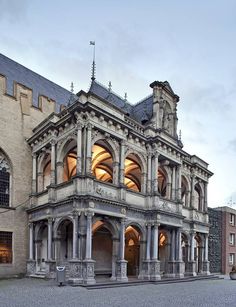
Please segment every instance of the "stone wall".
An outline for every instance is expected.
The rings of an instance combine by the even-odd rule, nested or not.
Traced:
[[[208,208],[209,220],[210,227],[209,234],[209,251],[210,271],[212,273],[218,273],[222,271],[222,254],[221,250],[222,242],[222,212],[211,208]]]
[[[26,261],[28,257],[28,227],[26,209],[29,203],[29,196],[31,192],[32,168],[32,160],[31,149],[26,140],[32,135],[32,129],[42,121],[52,112],[55,110],[55,102],[49,100],[45,97],[39,97],[40,104],[41,108],[37,108],[32,105],[32,90],[27,88],[22,85],[15,83],[14,88],[14,96],[6,94],[6,81],[5,77],[0,75],[0,149],[6,156],[11,166],[11,180],[10,203],[10,210],[5,210],[8,208],[0,207],[0,231],[7,231],[13,233],[13,260],[11,264],[0,264],[0,276],[7,276],[25,273],[26,269]]]

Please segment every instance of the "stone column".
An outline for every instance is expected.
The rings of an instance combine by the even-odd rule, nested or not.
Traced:
[[[177,179],[176,192],[177,200],[180,201],[181,201],[182,197],[181,198],[182,194],[181,196],[182,192],[182,178],[181,165],[178,165],[177,170]]]
[[[83,279],[85,284],[92,284],[96,283],[94,276],[94,267],[95,261],[91,259],[92,253],[92,217],[94,213],[90,212],[88,212],[86,213],[87,217],[86,234],[86,250],[85,259],[83,262]]]
[[[36,193],[37,191],[37,157],[35,153],[32,155],[33,161],[33,167],[32,182],[32,194]]]
[[[182,247],[181,243],[182,239],[182,233],[180,228],[179,227],[176,231],[176,262],[175,266],[176,272],[176,277],[183,278],[184,276],[185,269],[185,265],[183,261],[182,260]]]
[[[73,259],[77,259],[78,257],[78,214],[76,214],[78,213],[74,214],[73,219],[73,253],[72,257]]]
[[[114,161],[113,164],[113,184],[118,185],[119,181],[119,162]]]
[[[155,223],[153,226],[153,234],[152,239],[153,237],[152,248],[153,246],[152,253],[152,259],[150,263],[150,271],[151,271],[150,275],[150,279],[153,280],[159,280],[160,278],[160,263],[158,260],[158,227],[159,225]]]
[[[146,251],[146,260],[150,260],[150,256],[151,240],[151,225],[149,222],[147,225],[147,236]]]
[[[79,174],[81,174],[82,170],[82,163],[81,159],[82,155],[82,126],[79,122],[77,125],[77,157],[76,172],[77,176]]]
[[[92,140],[91,138],[92,134],[92,126],[93,125],[89,124],[87,126],[87,138],[86,155],[86,172],[87,174],[91,174],[91,166],[92,152],[92,148],[91,144]]]
[[[176,243],[175,245],[176,241],[175,243],[176,239],[176,233],[175,229],[172,229],[171,236],[171,258],[170,256],[171,261],[175,261],[175,257]]]
[[[152,259],[154,260],[158,260],[158,242],[159,244],[158,239],[159,236],[158,231],[158,226],[159,226],[158,224],[154,224],[153,229],[153,244]]]
[[[176,187],[176,168],[177,167],[173,166],[172,173],[172,200],[176,200],[176,193],[177,195],[176,190],[177,190]]]
[[[167,182],[166,193],[166,198],[169,199],[171,198],[171,183],[169,182]]]
[[[194,192],[195,180],[195,176],[194,173],[191,177],[191,200],[190,207],[193,208],[194,208]]]
[[[204,243],[205,248],[204,257],[204,261],[208,261],[208,234],[205,234],[205,245]]]
[[[27,276],[29,276],[33,274],[35,274],[36,270],[36,261],[34,255],[34,225],[33,223],[29,223],[29,254],[29,258],[27,262]]]
[[[147,178],[147,193],[150,194],[151,192],[151,188],[152,172],[152,156],[151,152],[148,152],[148,163]]]
[[[204,186],[204,211],[207,212],[208,204],[207,200],[208,198],[208,183],[206,182]]]
[[[87,219],[86,236],[86,255],[85,260],[91,260],[92,250],[92,219],[93,213],[88,212],[87,215]]]
[[[202,264],[202,270],[204,275],[210,275],[209,265],[208,256],[208,234],[205,234],[204,240],[205,238],[204,247],[204,260]]]
[[[120,228],[120,234],[119,253],[119,258],[120,258],[117,262],[117,280],[125,282],[128,281],[127,274],[127,262],[124,258],[125,254],[125,219],[121,219]]]
[[[194,240],[195,236],[195,233],[191,233],[191,237],[190,248],[191,248],[190,255],[190,261],[194,261],[194,242],[195,238]]]
[[[57,141],[53,140],[51,142],[51,176],[50,183],[51,185],[55,185],[56,181],[55,171],[56,169],[56,164],[55,166],[56,160],[56,155],[55,148],[56,142]]]
[[[48,259],[46,260],[52,260],[52,218],[48,218]]]
[[[124,156],[125,152],[125,142],[126,141],[122,140],[120,146],[120,174],[119,178],[120,177],[119,181],[121,186],[125,185],[124,184],[124,175],[125,177],[124,170],[124,164],[125,160],[124,162],[125,158]]]
[[[195,232],[191,232],[190,235],[190,250],[188,262],[187,261],[187,266],[185,270],[185,275],[188,276],[196,276],[196,263],[194,259],[194,250]]]
[[[34,225],[33,223],[29,223],[29,260],[34,260],[34,255],[33,251],[34,243],[33,244],[34,236]]]
[[[155,152],[153,164],[153,177],[154,175],[153,179],[154,193],[154,194],[158,194],[158,171],[159,163],[158,159],[159,157],[159,153],[157,152]]]
[[[59,184],[63,182],[64,178],[63,179],[64,171],[64,163],[62,161],[58,161],[56,164],[57,174],[57,184]]]

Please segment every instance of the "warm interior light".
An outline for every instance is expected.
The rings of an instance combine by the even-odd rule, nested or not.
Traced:
[[[164,246],[166,243],[166,238],[165,234],[161,233],[159,239],[159,246]]]
[[[93,144],[92,155],[92,171],[97,180],[108,182],[112,182],[113,169],[112,162],[112,157],[108,150],[107,150],[103,147],[99,145],[95,144],[94,146]]]
[[[141,179],[141,169],[138,163],[134,160],[128,157],[128,158],[125,159],[125,174],[124,183],[127,187],[129,189],[133,190],[137,192],[140,192],[141,188],[141,183],[140,185]],[[134,157],[133,157],[134,159],[136,158]]]

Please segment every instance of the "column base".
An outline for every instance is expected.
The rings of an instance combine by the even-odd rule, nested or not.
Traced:
[[[68,283],[74,285],[82,284],[83,282],[83,268],[82,261],[77,259],[71,259],[73,260],[69,260],[69,276]]]
[[[83,283],[86,284],[94,284],[96,283],[94,271],[94,267],[95,261],[91,259],[87,259],[83,260]]]
[[[45,274],[46,272],[45,277],[48,278],[56,278],[56,261],[54,260],[46,260],[45,263],[46,267]]]
[[[202,270],[202,275],[211,275],[210,271],[209,270],[209,261],[203,261],[202,265],[203,271]]]
[[[36,260],[33,260],[31,259],[27,261],[27,271],[26,275],[28,276],[32,275],[36,273]]]
[[[168,278],[172,278],[176,277],[176,270],[175,261],[169,261],[168,264],[168,270],[167,274],[166,272],[164,276]]]
[[[160,261],[156,260],[151,260],[150,263],[150,280],[157,281],[155,280],[159,280],[161,279],[160,272]]]
[[[117,263],[116,269],[117,273],[116,276],[116,280],[122,282],[126,282],[128,281],[127,274],[127,263],[129,263],[125,260],[118,260]]]
[[[176,272],[175,277],[180,278],[184,278],[185,268],[185,263],[182,261],[176,261],[175,264],[175,270]]]
[[[196,273],[196,262],[194,261],[190,261],[186,263],[185,272],[185,276],[194,276],[198,275]]]
[[[150,280],[151,276],[151,260],[144,260],[142,263],[142,270],[140,276],[139,274],[139,279],[141,279]]]

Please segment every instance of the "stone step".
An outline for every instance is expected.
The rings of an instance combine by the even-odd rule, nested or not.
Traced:
[[[80,286],[84,287],[89,290],[97,289],[110,288],[120,287],[135,286],[149,284],[156,284],[154,285],[163,284],[175,283],[186,282],[190,282],[198,280],[210,280],[208,279],[214,280],[218,280],[222,279],[219,276],[215,275],[209,275],[207,276],[197,276],[193,277],[175,278],[164,278],[160,280],[156,281],[144,280],[135,280],[126,282],[122,282],[110,281],[98,283],[91,285],[82,285]]]

